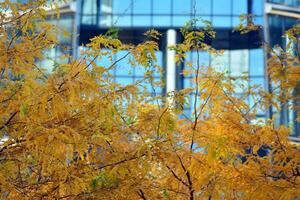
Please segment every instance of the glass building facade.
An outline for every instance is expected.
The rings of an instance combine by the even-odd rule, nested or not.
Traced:
[[[170,57],[172,55],[167,48],[170,44],[178,43],[182,41],[180,29],[188,21],[194,18],[211,21],[216,33],[216,38],[209,43],[217,50],[223,49],[224,53],[219,56],[213,56],[204,51],[199,53],[201,64],[209,65],[234,77],[248,76],[249,81],[241,81],[236,84],[242,86],[236,90],[236,96],[242,95],[248,85],[258,85],[266,90],[270,90],[270,86],[266,72],[266,62],[267,56],[262,43],[267,42],[272,46],[278,44],[284,47],[287,41],[281,37],[286,30],[299,23],[300,15],[300,0],[295,0],[76,0],[76,9],[73,20],[76,25],[76,41],[76,48],[72,48],[75,56],[81,44],[87,44],[90,38],[106,32],[110,27],[120,27],[119,37],[123,42],[137,44],[144,40],[143,33],[152,27],[163,34],[159,42],[159,51],[156,52],[157,62],[152,64],[161,65],[166,70],[166,75],[162,77],[158,73],[153,75],[156,80],[163,78],[167,84],[161,88],[156,88],[156,93],[163,93],[178,89],[182,89],[191,86],[191,77],[183,75],[182,71],[187,68],[187,63],[196,59],[196,52],[189,52],[184,62],[176,66]],[[300,127],[295,121],[296,113],[284,108],[278,113],[274,108],[267,111],[258,110],[257,117],[263,119],[275,116],[278,124],[290,125],[296,134],[300,134]],[[133,83],[143,78],[144,72],[142,68],[126,68],[127,60],[119,63],[114,72],[114,81],[125,85]],[[261,29],[242,35],[233,31],[234,27],[238,25],[242,14],[250,14],[255,16],[255,24],[261,25]],[[103,59],[98,61],[101,65],[105,66],[114,61],[107,59]],[[126,54],[126,52],[118,52],[113,59],[116,60]],[[255,103],[255,98],[246,99],[250,106]],[[187,114],[191,113],[191,108],[186,107]]]

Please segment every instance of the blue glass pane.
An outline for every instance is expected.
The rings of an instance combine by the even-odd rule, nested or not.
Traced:
[[[113,8],[113,13],[116,14],[122,14],[126,12],[126,14],[130,14],[131,12],[131,10],[132,0],[113,0],[112,6]]]
[[[151,0],[134,0],[133,3],[133,13],[136,14],[150,14],[151,12]]]
[[[130,15],[129,16],[127,15],[120,16],[122,15],[118,16],[113,16],[113,22],[116,26],[123,27],[127,27],[131,26],[131,19],[132,19]]]
[[[263,49],[251,49],[250,52],[250,76],[264,76],[264,54]]]
[[[99,19],[100,21],[100,25],[103,26],[107,27],[112,25],[113,21],[112,23],[112,16],[110,15],[101,15]]]
[[[228,73],[229,71],[229,55],[228,51],[224,51],[224,53],[220,55],[212,55],[211,62],[211,66],[216,70],[220,72],[223,72]]]
[[[84,14],[96,14],[97,12],[96,0],[86,0],[83,2],[83,6],[82,10]]]
[[[263,26],[264,25],[264,21],[263,17],[255,17],[254,20],[254,24]]]
[[[167,27],[171,25],[171,16],[153,16],[153,26],[156,27],[165,26]]]
[[[262,78],[250,78],[250,86],[254,86],[254,85],[258,86],[262,88],[264,88],[265,81],[264,83],[264,77],[260,77]]]
[[[119,75],[132,76],[133,73],[133,69],[129,63],[128,65],[128,57],[125,58],[119,61],[116,68],[116,72],[115,72],[117,76]],[[123,57],[127,54],[127,51],[121,51],[116,54],[116,60],[117,60]]]
[[[95,24],[96,22],[96,18],[95,17],[97,16],[89,15],[83,15],[82,18],[82,22],[80,23],[90,25],[91,24]]]
[[[209,15],[211,14],[212,4],[212,0],[206,0],[205,2],[202,0],[194,0],[196,4],[196,14],[199,15]]]
[[[152,16],[134,16],[133,19],[133,24],[134,26],[147,27],[151,26],[151,19],[150,17]]]
[[[252,13],[256,15],[262,15],[263,13],[264,0],[252,0]]]
[[[238,26],[241,22],[239,17],[233,17],[232,20],[232,26],[234,27]]]
[[[135,69],[135,76],[143,77],[146,71],[144,66],[136,66]]]
[[[112,12],[112,5],[113,1],[111,0],[100,0],[100,8],[101,12],[99,13],[104,14],[111,14]]]
[[[247,0],[233,0],[233,14],[236,15],[247,14],[247,2],[248,4]]]
[[[250,111],[256,111],[257,116],[258,115],[262,115],[266,114],[267,111],[265,110],[263,110],[259,107],[259,103],[256,103],[260,100],[258,99],[260,98],[251,96],[249,98],[249,105],[250,109],[253,109]]]
[[[231,27],[231,17],[223,16],[225,17],[213,17],[213,27]]]
[[[171,14],[171,0],[153,0],[153,13],[156,14]]]
[[[249,64],[249,55],[248,50],[232,50],[230,53],[230,67],[231,75],[234,76],[241,76],[246,75],[245,72],[248,72]]]
[[[173,0],[173,14],[190,15],[191,15],[192,12],[191,7],[191,0]]]
[[[235,93],[243,94],[241,93],[244,93],[249,87],[248,83],[249,84],[247,80],[244,80],[240,78],[236,78],[238,79],[232,81],[232,83],[234,87],[235,91],[234,89]]]
[[[231,14],[231,0],[214,0],[213,3],[213,14],[223,14],[227,15]]]
[[[184,83],[184,88],[192,87],[192,83],[190,78],[184,78],[184,82],[183,85]]]
[[[182,27],[192,18],[189,16],[173,16],[173,26],[176,27]]]
[[[210,57],[209,53],[207,52],[199,52],[199,61],[200,65],[208,66],[209,65]],[[196,63],[195,61],[197,61],[197,54],[196,51],[194,55],[196,56],[192,56],[196,58],[196,60],[194,61],[192,62]]]
[[[128,85],[133,83],[133,79],[132,78],[124,77],[115,77],[115,82],[122,85]]]
[[[154,64],[161,66],[163,65],[163,52],[161,51],[156,51],[155,55],[156,55],[157,60]]]
[[[108,54],[101,57],[101,58],[96,60],[96,64],[100,66],[102,66],[106,68],[107,68],[112,64],[111,60],[109,56],[111,54]],[[103,51],[103,54],[106,54],[104,53],[109,51]]]

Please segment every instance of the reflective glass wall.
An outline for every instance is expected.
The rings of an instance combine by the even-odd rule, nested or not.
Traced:
[[[65,13],[61,13],[60,17],[58,19],[56,15],[54,15],[56,14],[47,16],[47,21],[51,24],[52,24],[58,27],[58,31],[57,38],[59,42],[59,44],[49,48],[48,50],[44,52],[45,58],[45,59],[40,62],[41,66],[44,68],[46,68],[48,73],[51,73],[57,62],[58,63],[67,63],[68,59],[64,56],[68,55],[72,55],[74,50],[73,48],[75,47],[74,42],[74,38],[76,35],[75,17],[75,13],[71,12],[67,12]]]
[[[285,49],[289,41],[285,37],[281,37],[287,30],[291,28],[295,25],[300,25],[300,19],[287,17],[283,16],[273,15],[268,15],[268,21],[270,37],[270,45],[273,47],[278,44],[282,49],[282,50],[286,50],[290,53],[295,55],[296,49],[294,48],[300,48],[295,46],[289,49]],[[284,125],[289,127],[293,129],[294,135],[300,135],[300,123],[296,121],[297,116],[297,112],[295,112],[295,108],[300,105],[300,101],[296,99],[287,103],[279,103],[282,109],[279,111],[274,108],[272,110],[272,114],[276,121],[275,121],[277,125]],[[300,88],[295,88],[295,93],[298,94],[300,93]],[[280,92],[278,89],[274,92]],[[280,54],[280,50],[278,50],[279,55]],[[277,88],[274,85],[273,88]],[[300,1],[296,1],[299,2],[300,4]],[[300,7],[299,10],[300,12]]]
[[[167,29],[175,29],[177,32],[177,42],[181,42],[181,37],[180,28],[193,18],[211,21],[217,33],[217,38],[210,44],[217,49],[224,49],[225,53],[221,56],[217,57],[213,57],[205,53],[201,53],[201,59],[205,64],[210,65],[221,70],[228,71],[228,75],[238,77],[248,73],[250,81],[239,83],[246,86],[254,84],[265,86],[264,61],[263,49],[261,48],[262,30],[244,37],[237,33],[232,32],[233,28],[240,23],[240,15],[245,14],[251,14],[255,15],[255,24],[263,24],[263,18],[264,0],[83,0],[80,5],[81,9],[80,17],[81,29],[80,35],[83,43],[87,42],[89,38],[96,34],[103,33],[112,26],[121,28],[121,39],[130,43],[135,43],[139,34],[151,27],[157,29],[165,36],[161,38],[160,49],[158,59],[158,63],[165,67],[166,65],[166,51],[167,47],[166,36]],[[115,81],[119,82],[123,84],[131,83],[142,77],[142,73],[128,70],[121,67],[115,73]],[[176,84],[178,89],[189,87],[191,77],[186,77],[182,76],[182,70],[185,69],[185,61],[177,72]],[[193,60],[195,56],[195,52],[189,52],[186,61]],[[265,118],[265,112],[260,111],[258,115]],[[247,99],[248,104],[253,104],[253,99]],[[242,94],[242,89],[238,89],[236,95]],[[128,62],[124,59],[124,66]],[[187,112],[190,112],[190,108],[186,108]],[[164,91],[163,87],[160,91]]]
[[[125,27],[181,27],[189,20],[194,17],[200,18],[211,21],[215,27],[231,27],[239,23],[239,15],[250,13],[257,15],[257,23],[262,23],[263,7],[263,0],[84,0],[82,3],[81,24],[86,25],[96,25],[102,27],[108,27],[112,26]]]

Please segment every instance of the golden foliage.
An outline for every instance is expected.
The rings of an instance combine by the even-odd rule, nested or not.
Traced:
[[[152,98],[146,93],[140,90],[138,83],[125,86],[111,82],[111,72],[119,61],[128,57],[130,66],[142,65],[147,71],[144,81],[153,80],[153,70],[161,71],[161,67],[153,64],[156,59],[155,52],[158,48],[157,41],[147,40],[137,46],[125,44],[115,38],[102,35],[92,38],[81,58],[57,66],[53,73],[48,74],[35,61],[43,59],[43,51],[57,44],[56,29],[44,21],[46,1],[34,1],[24,5],[4,1],[0,6],[1,11],[9,11],[9,15],[4,12],[0,14],[0,134],[1,138],[0,151],[0,191],[1,199],[243,199],[289,199],[300,198],[300,148],[288,140],[290,129],[282,127],[275,128],[271,121],[264,124],[253,123],[256,107],[266,109],[274,103],[276,98],[287,100],[297,97],[288,95],[299,83],[298,59],[291,54],[284,53],[284,59],[275,55],[269,59],[269,72],[271,77],[287,93],[276,96],[250,87],[244,96],[258,96],[260,100],[252,108],[241,98],[234,96],[235,87],[232,78],[209,67],[190,62],[186,75],[193,76],[193,87],[180,91]],[[204,37],[214,38],[215,33],[207,21],[204,29],[198,29],[193,22],[182,30],[184,42],[171,48],[176,49],[178,62],[185,58],[188,51],[207,51],[212,54],[222,54],[204,42]],[[107,57],[111,59],[111,66],[99,66],[95,60]],[[191,95],[193,112],[192,116],[185,115],[184,110],[188,103]],[[117,53],[124,50],[129,53],[113,63],[112,57]],[[160,35],[157,31],[151,30],[145,34],[152,39],[158,39]],[[287,33],[295,37],[296,29]]]

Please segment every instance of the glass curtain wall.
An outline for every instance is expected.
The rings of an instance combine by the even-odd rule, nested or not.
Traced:
[[[101,28],[114,26],[121,27],[171,27],[180,28],[189,20],[193,17],[200,18],[214,22],[213,23],[214,27],[231,27],[237,25],[239,22],[239,15],[244,14],[251,13],[257,16],[255,21],[262,24],[263,0],[162,0],[84,0],[82,3],[81,24],[86,25],[93,25],[101,27]]]
[[[224,49],[225,53],[219,57],[214,57],[205,53],[201,53],[201,61],[206,65],[210,65],[221,70],[227,70],[230,76],[239,77],[247,73],[250,81],[244,82],[245,87],[255,84],[265,87],[264,60],[264,53],[261,47],[261,37],[259,32],[246,37],[240,37],[238,33],[232,33],[233,27],[237,26],[240,22],[240,15],[245,14],[251,14],[255,15],[255,24],[263,24],[263,18],[264,0],[109,0],[85,0],[81,2],[81,37],[88,33],[91,38],[91,31],[96,34],[105,32],[111,27],[119,27],[123,32],[123,38],[130,43],[134,43],[136,38],[136,33],[142,33],[142,30],[146,30],[150,28],[155,28],[165,34],[168,29],[175,29],[177,32],[177,41],[180,42],[181,38],[180,28],[188,21],[195,17],[201,19],[211,21],[213,26],[217,32],[217,36],[216,40],[212,42],[212,46],[217,49]],[[135,68],[133,71],[125,68],[127,62],[125,59],[114,73],[115,81],[124,84],[131,83],[142,77],[143,73]],[[182,69],[184,69],[187,61],[195,59],[195,52],[190,52],[177,74],[177,89],[180,89],[191,86],[189,81],[192,77],[186,77],[182,76]],[[165,54],[167,46],[166,41],[166,37],[162,37],[160,47],[158,54],[158,64],[165,66],[166,62]],[[265,117],[265,111],[258,111],[258,117]],[[253,99],[246,99],[250,105],[255,103]],[[242,94],[242,89],[238,89],[236,95]],[[121,52],[115,57],[121,56],[126,52]],[[190,112],[191,108],[186,108],[186,112]],[[163,87],[160,91],[164,91]]]
[[[282,16],[274,15],[269,15],[268,18],[269,29],[270,35],[270,45],[273,47],[278,44],[284,51],[286,50],[293,54],[294,49],[289,50],[285,48],[288,43],[287,39],[281,36],[286,32],[284,31],[286,31],[292,27],[297,24],[300,25],[300,20],[295,18],[291,18]],[[274,108],[273,109],[273,116],[276,120],[277,125],[284,125],[288,126],[293,129],[294,135],[299,135],[300,133],[300,126],[299,122],[296,121],[297,116],[297,112],[292,111],[300,104],[298,99],[291,101],[290,102],[281,104],[281,110],[279,111]],[[295,91],[298,95],[299,93],[299,88],[295,88],[294,93]],[[278,90],[274,92],[279,92]],[[294,48],[299,48],[300,47],[296,47]],[[277,86],[273,86],[274,88]]]

